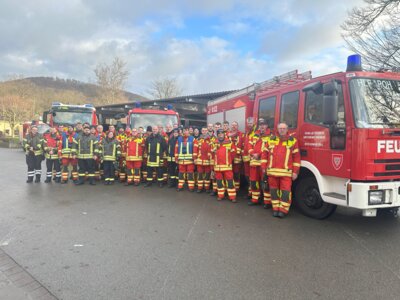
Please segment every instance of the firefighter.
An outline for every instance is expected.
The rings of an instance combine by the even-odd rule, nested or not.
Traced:
[[[106,185],[110,185],[114,184],[115,176],[114,165],[118,160],[121,154],[119,142],[114,136],[114,131],[109,131],[106,137],[102,141],[100,155],[104,165],[104,175],[105,179],[104,184]]]
[[[104,167],[102,162],[101,161],[100,157],[99,156],[97,160],[95,163],[95,176],[96,180],[101,180],[104,176]],[[103,130],[103,126],[101,125],[97,125],[96,130],[96,137],[98,141],[99,148],[100,148],[103,140],[106,136],[105,132]]]
[[[143,155],[142,168],[142,183],[143,181],[146,185],[147,183],[147,156],[148,156],[147,152],[147,148],[145,147]],[[144,139],[146,145],[147,138],[149,138],[152,134],[152,128],[151,126],[147,126],[146,130],[143,134],[142,136]],[[139,127],[139,131],[140,133],[140,129]]]
[[[255,134],[256,128],[254,124],[254,122],[253,117],[249,117],[247,120],[247,128],[245,136],[244,134],[243,146],[242,157],[243,163],[244,175],[247,181],[248,185],[248,193],[247,197],[251,200],[251,195],[250,174],[250,156],[248,152],[250,147],[250,144]]]
[[[36,125],[32,125],[30,131],[26,136],[23,141],[23,146],[26,153],[26,161],[28,168],[28,176],[27,183],[32,183],[35,176],[35,183],[39,183],[41,178],[41,163],[43,159],[43,144],[42,146],[43,141],[42,137],[38,132],[38,128]]]
[[[61,173],[60,162],[62,141],[56,127],[51,127],[49,133],[44,136],[43,147],[45,155],[46,160],[46,164],[47,170],[45,183],[50,183],[52,178],[53,166],[56,173],[54,181],[57,183],[61,183]]]
[[[300,155],[298,145],[296,138],[288,135],[288,126],[284,123],[280,123],[277,128],[278,132],[278,136],[271,136],[265,145],[265,150],[263,153],[263,158],[268,162],[262,164],[263,172],[267,174],[271,193],[273,213],[274,217],[284,218],[288,214],[291,203],[291,191],[292,181],[297,179],[300,168]]]
[[[210,181],[212,185],[212,190],[210,194],[210,196],[215,196],[218,194],[217,183],[215,178],[214,165],[214,152],[211,152],[210,165],[211,172],[210,177]],[[210,140],[210,144],[212,150],[214,146],[218,141],[217,136],[217,131],[219,130],[220,124],[218,121],[216,124],[215,122],[215,128],[217,128],[213,131],[213,135],[211,135]]]
[[[169,139],[168,140],[167,150],[168,172],[168,187],[172,188],[177,186],[177,180],[178,176],[177,171],[177,164],[175,160],[175,149],[179,134],[179,130],[176,128],[174,129],[173,129]]]
[[[270,131],[266,122],[262,118],[259,121],[259,131],[256,131],[250,143],[248,152],[250,156],[250,179],[251,195],[252,193],[251,199],[248,203],[248,205],[258,205],[261,192],[262,183],[262,179],[265,179],[262,172],[261,168],[262,158],[261,159],[264,142],[267,142],[268,138],[270,135]],[[263,192],[264,202],[265,208],[269,208],[271,204],[270,193],[269,195],[268,187],[264,186],[265,188]]]
[[[232,164],[236,151],[236,147],[230,140],[226,138],[224,130],[217,130],[217,142],[213,145],[214,159],[214,169],[218,192],[218,199],[219,201],[223,199],[225,195],[225,188],[227,192],[229,200],[236,204],[236,192],[233,179]]]
[[[194,192],[195,187],[194,170],[194,161],[197,157],[197,142],[194,138],[190,133],[189,128],[183,128],[183,136],[179,136],[176,144],[175,151],[175,158],[178,165],[178,171],[179,169],[178,178],[178,186],[177,190],[182,192],[185,180],[187,180],[189,191]]]
[[[242,153],[243,149],[244,137],[243,133],[238,130],[238,124],[235,120],[231,124],[231,130],[229,134],[229,137],[231,140],[235,145],[236,149],[236,153],[234,158],[233,165],[234,182],[236,191],[238,191],[240,187],[240,175],[242,167]]]
[[[73,154],[72,151],[74,140],[78,137],[78,133],[74,132],[74,128],[72,125],[68,125],[67,132],[61,132],[61,162],[63,167],[62,171],[62,175],[61,182],[63,184],[67,183],[69,174],[69,170],[68,169],[70,164],[72,167],[72,171],[71,176],[74,182],[78,181],[77,163],[78,163],[77,159],[72,158]]]
[[[208,134],[210,138],[213,136],[214,136],[214,132],[213,125],[212,123],[208,123],[207,128]]]
[[[124,128],[120,127],[118,131],[118,134],[116,138],[119,142],[121,148],[121,152],[122,154],[119,159],[118,164],[118,170],[116,173],[119,178],[119,182],[125,182],[126,180],[126,164],[125,166],[126,161],[124,156],[126,152],[125,145],[126,147],[126,139],[128,135],[129,137],[131,133],[131,129],[128,127],[125,132]]]
[[[200,193],[204,190],[208,193],[210,192],[210,182],[211,168],[210,164],[211,156],[211,140],[206,127],[201,128],[201,134],[198,139],[198,147],[197,158],[195,161],[197,168],[198,177],[197,182],[197,192]]]
[[[161,168],[162,168],[163,180],[164,183],[166,184],[168,180],[168,162],[167,155],[165,155],[163,161]],[[166,144],[168,144],[169,135],[165,132],[163,126],[159,124],[159,126],[158,124],[159,133],[165,140]]]
[[[73,158],[78,158],[79,172],[79,180],[74,184],[79,185],[83,185],[86,172],[88,173],[89,181],[89,185],[96,185],[94,178],[95,166],[95,161],[99,152],[98,147],[98,142],[95,136],[90,135],[90,126],[84,124],[83,130],[83,134],[77,138],[74,142],[73,149]]]
[[[157,125],[152,128],[152,133],[146,140],[147,160],[147,178],[146,187],[150,187],[152,185],[153,177],[153,172],[156,172],[157,176],[157,182],[158,180],[159,187],[163,187],[163,174],[162,169],[164,152],[166,151],[167,147],[165,140],[159,133]]]
[[[144,138],[140,136],[138,131],[135,127],[132,130],[131,136],[128,137],[126,141],[125,150],[126,153],[124,154],[126,161],[127,177],[127,181],[124,185],[129,185],[133,184],[136,186],[140,185],[141,171],[145,142]]]
[[[224,121],[222,127],[223,125],[223,130],[226,137],[229,137],[229,132],[230,134],[229,129],[229,121]]]

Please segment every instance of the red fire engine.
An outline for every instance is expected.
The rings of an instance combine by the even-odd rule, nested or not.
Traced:
[[[96,114],[96,109],[92,104],[76,105],[63,104],[59,102],[53,102],[50,110],[43,113],[43,122],[47,123],[51,126],[55,126],[62,125],[66,126],[69,125],[74,125],[78,122],[84,123],[88,123],[91,125],[98,125],[98,118]]]
[[[340,72],[311,79],[311,72],[300,74],[295,71],[252,86],[216,100],[212,101],[208,104],[208,122],[237,120],[243,130],[247,116],[252,116],[256,120],[265,119],[271,128],[275,128],[280,121],[288,124],[290,133],[298,139],[301,152],[301,172],[293,187],[294,202],[305,215],[319,219],[326,218],[334,212],[337,205],[361,210],[363,216],[376,216],[378,209],[391,209],[396,215],[400,202],[400,73],[388,72],[364,72],[361,68],[361,57],[354,55],[348,58],[347,72]]]
[[[171,105],[168,105],[166,109],[142,109],[140,102],[135,103],[135,108],[129,110],[127,120],[127,125],[131,128],[136,128],[143,127],[145,131],[148,126],[161,125],[164,127],[168,124],[174,126],[175,124],[180,125],[179,114],[173,110]]]

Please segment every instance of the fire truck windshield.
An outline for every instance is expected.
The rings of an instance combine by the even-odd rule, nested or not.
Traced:
[[[74,125],[78,122],[81,122],[82,124],[86,122],[90,124],[92,124],[92,113],[89,111],[84,112],[74,111],[57,111],[53,113],[53,124],[56,125]]]
[[[357,78],[350,80],[350,90],[356,126],[359,128],[396,128],[400,127],[400,81],[383,79],[363,78]]]
[[[176,115],[151,114],[145,114],[147,113],[139,114],[135,113],[130,115],[130,127],[132,128],[136,128],[143,127],[145,130],[147,126],[163,125],[161,126],[165,127],[168,123],[169,124],[173,126],[174,124],[178,124],[178,119]]]

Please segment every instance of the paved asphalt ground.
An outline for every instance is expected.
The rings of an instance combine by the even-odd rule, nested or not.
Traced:
[[[356,211],[340,209],[329,219],[321,221],[310,219],[293,210],[288,218],[282,220],[271,217],[271,212],[258,207],[247,207],[245,199],[236,205],[226,201],[218,202],[207,194],[196,194],[165,188],[126,187],[119,184],[112,186],[81,186],[50,184],[26,184],[26,170],[24,154],[19,150],[0,149],[0,248],[58,299],[400,299],[400,221],[389,214],[370,219],[361,217]]]

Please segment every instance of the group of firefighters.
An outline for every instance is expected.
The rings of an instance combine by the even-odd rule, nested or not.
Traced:
[[[142,181],[149,188],[155,180],[161,188],[165,183],[170,187],[176,187],[177,191],[183,191],[186,183],[189,191],[206,192],[217,196],[217,200],[222,200],[226,194],[231,202],[236,203],[236,194],[240,187],[242,173],[249,183],[248,191],[249,205],[258,205],[261,201],[266,209],[272,208],[273,216],[283,218],[288,214],[291,203],[291,182],[297,178],[300,168],[300,155],[297,140],[288,134],[288,126],[284,123],[279,123],[275,135],[268,127],[266,122],[260,118],[257,129],[253,119],[248,118],[246,134],[239,131],[237,122],[229,122],[210,124],[200,129],[184,128],[169,124],[164,129],[162,125],[144,128],[121,128],[117,130],[111,125],[106,133],[100,124],[96,127],[79,123],[74,126],[68,126],[66,130],[63,126],[50,128],[50,132],[40,135],[36,126],[32,126],[23,143],[28,167],[28,183],[41,181],[41,162],[46,158],[47,173],[45,182],[49,183],[53,180],[58,183],[67,183],[70,178],[77,185],[83,185],[87,179],[91,185],[96,185],[95,181],[103,179],[105,185],[112,185],[116,179],[128,185],[138,186]]]

